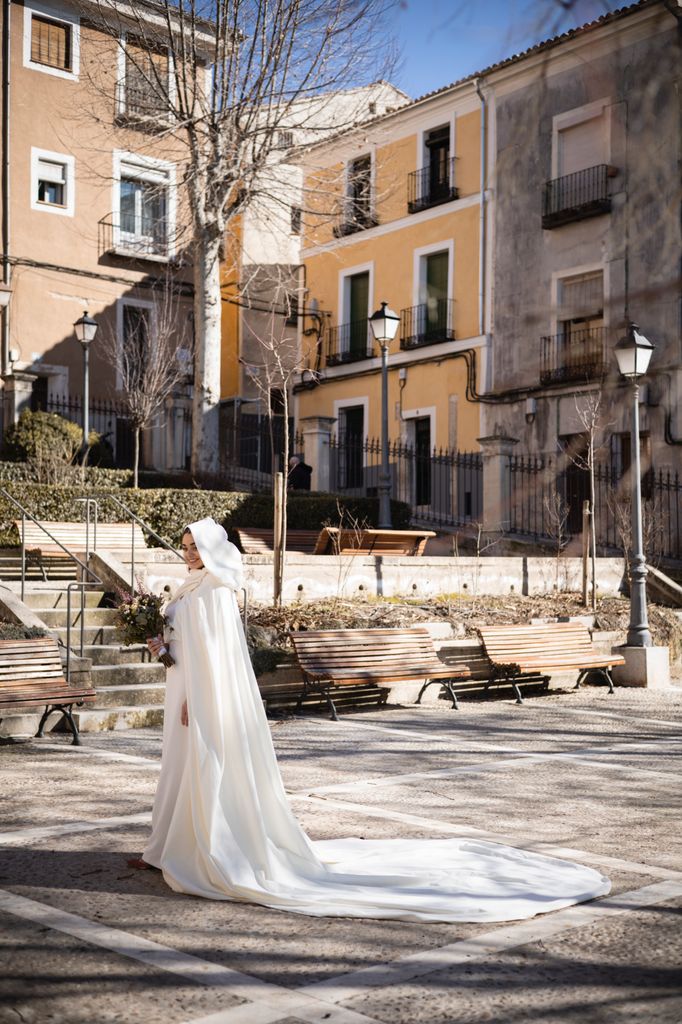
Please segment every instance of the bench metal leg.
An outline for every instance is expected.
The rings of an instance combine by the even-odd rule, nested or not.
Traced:
[[[516,699],[515,703],[518,705],[522,705],[524,702],[518,684],[512,677],[509,681],[516,695]]]
[[[321,688],[321,691],[327,703],[331,713],[330,718],[334,721],[339,721],[339,719],[336,710],[335,705],[329,693],[329,688]]]
[[[606,668],[600,668],[581,670],[574,688],[578,689],[590,672],[595,672],[602,676],[608,687],[608,692],[612,695],[615,691],[611,671],[608,667]]]
[[[422,686],[415,702],[415,704],[421,704],[421,698],[428,687],[435,684],[442,685],[447,691],[452,702],[452,708],[459,711],[459,704],[451,681],[438,679],[436,680],[427,680]]]
[[[44,727],[50,715],[55,711],[61,713],[64,719],[67,723],[73,737],[72,741],[72,745],[81,745],[81,742],[78,729],[72,714],[72,710],[73,705],[47,705],[41,718],[36,736],[36,738],[42,738],[44,735]]]

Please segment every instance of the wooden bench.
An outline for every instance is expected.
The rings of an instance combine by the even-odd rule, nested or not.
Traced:
[[[317,555],[326,554],[357,555],[395,555],[422,556],[427,540],[436,535],[434,531],[422,530],[340,529],[336,527],[324,527],[320,533],[313,552]]]
[[[576,689],[589,673],[597,672],[608,685],[610,694],[614,692],[611,669],[615,665],[626,663],[621,655],[605,655],[595,651],[587,626],[578,622],[559,622],[550,624],[534,625],[489,626],[479,628],[478,632],[486,654],[491,661],[492,681],[506,682],[514,688],[518,703],[523,703],[518,684],[539,679],[548,683],[551,676],[558,672],[578,671]]]
[[[70,686],[64,678],[58,643],[54,638],[0,641],[0,708],[12,708],[45,706],[36,735],[42,737],[45,724],[52,712],[59,711],[67,723],[73,736],[73,745],[81,745],[78,730],[72,714],[72,706],[94,701],[96,694],[95,690],[89,687]]]
[[[25,540],[27,555],[32,563],[39,565],[45,579],[47,580],[46,566],[69,558],[61,545],[77,555],[84,553],[86,549],[86,522],[70,522],[44,521],[43,525],[54,540],[36,523],[26,519],[25,528]],[[134,529],[136,550],[144,550],[146,546],[144,532],[138,524],[133,526],[129,523],[105,523],[99,522],[95,533],[92,523],[89,530],[88,541],[90,551],[101,550],[129,554],[132,549],[132,537]],[[17,520],[14,524],[18,531],[20,542],[22,535],[22,520]]]
[[[272,554],[274,547],[274,531],[270,529],[248,528],[249,529],[235,528],[231,531],[238,548],[245,554]],[[288,530],[286,537],[286,547],[288,551],[305,553],[309,554],[313,553],[319,534],[319,529],[312,530]]]
[[[438,658],[429,632],[423,626],[403,629],[355,629],[292,631],[290,635],[298,662],[303,674],[303,687],[297,706],[297,711],[310,691],[319,691],[326,700],[334,720],[338,720],[334,704],[329,694],[330,687],[388,683],[409,680],[425,680],[416,702],[420,703],[422,695],[427,686],[437,682],[446,687],[455,708],[459,707],[452,681],[469,678],[469,669],[463,665],[444,665]],[[381,702],[385,703],[387,692]]]

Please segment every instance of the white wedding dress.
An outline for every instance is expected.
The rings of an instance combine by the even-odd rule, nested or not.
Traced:
[[[306,915],[407,919],[444,922],[516,920],[555,910],[608,893],[609,879],[579,864],[473,839],[310,840],[292,813],[281,779],[265,713],[243,633],[235,592],[241,581],[241,557],[212,519],[189,526],[206,568],[190,574],[168,609],[172,621],[171,652],[177,664],[168,670],[161,773],[153,810],[152,831],[143,858],[160,869],[173,890],[212,899],[247,901]],[[181,704],[187,699],[189,726],[181,725]]]

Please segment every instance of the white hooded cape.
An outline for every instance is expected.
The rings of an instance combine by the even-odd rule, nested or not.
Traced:
[[[235,595],[241,583],[241,558],[221,527],[209,518],[189,526],[206,568],[192,573],[168,609],[172,620],[171,651],[177,664],[168,671],[161,774],[153,810],[152,834],[142,857],[161,869],[171,889],[212,899],[241,900],[308,915],[411,919],[430,921],[505,921],[530,917],[608,893],[609,879],[582,865],[483,841],[469,839],[309,840],[293,815],[281,779],[259,690],[250,662]],[[187,699],[189,727],[181,726],[180,707]]]

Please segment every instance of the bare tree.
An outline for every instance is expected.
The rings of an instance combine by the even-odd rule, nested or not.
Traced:
[[[215,0],[210,4],[197,0],[130,0],[123,6],[116,0],[95,0],[99,11],[98,27],[123,48],[124,80],[116,83],[117,94],[133,97],[136,118],[150,137],[180,141],[184,171],[181,183],[189,206],[195,296],[194,300],[196,332],[193,413],[192,469],[196,472],[214,473],[218,469],[221,329],[220,261],[228,227],[240,217],[262,187],[262,174],[272,153],[281,145],[280,135],[300,113],[300,102],[378,77],[374,39],[379,31],[385,39],[385,18],[394,0]]]
[[[578,468],[588,473],[589,479],[590,509],[591,586],[591,609],[596,611],[596,519],[597,513],[595,471],[597,453],[606,446],[607,428],[610,424],[606,422],[603,407],[603,394],[601,390],[585,392],[575,394],[575,406],[578,421],[582,427],[581,434],[585,443],[583,448],[575,448],[559,443],[560,448],[570,462]]]
[[[284,474],[285,490],[290,440],[289,419],[291,386],[304,367],[299,351],[297,338],[287,333],[287,325],[278,305],[273,303],[267,316],[261,320],[261,328],[258,333],[253,325],[248,328],[253,351],[258,350],[257,361],[250,362],[251,380],[259,393],[265,408],[270,429],[270,439],[272,458],[273,481],[278,470]],[[275,536],[279,538],[279,544],[275,546],[273,572],[273,592],[275,606],[281,603],[287,528],[287,503],[285,494],[284,500],[274,505],[280,521],[273,523]],[[275,395],[280,405],[279,415],[282,422],[282,435],[275,435],[273,401]]]
[[[124,314],[132,318],[125,325],[124,338],[120,339],[113,330],[105,334],[102,347],[103,356],[116,372],[116,386],[134,432],[133,486],[138,487],[140,440],[142,431],[149,428],[157,418],[166,401],[179,386],[187,382],[191,371],[191,355],[192,341],[186,311],[181,308],[181,298],[169,272],[153,290],[152,308],[135,306],[125,307]]]
[[[545,513],[545,521],[547,534],[551,537],[555,545],[556,554],[555,586],[559,590],[560,562],[562,553],[568,542],[569,536],[567,529],[570,507],[553,483],[543,498],[543,505]]]

